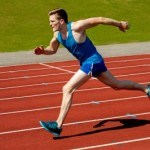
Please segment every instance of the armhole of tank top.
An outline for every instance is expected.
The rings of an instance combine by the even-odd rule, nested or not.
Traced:
[[[56,38],[60,43],[61,39],[60,32],[59,31],[56,37]]]

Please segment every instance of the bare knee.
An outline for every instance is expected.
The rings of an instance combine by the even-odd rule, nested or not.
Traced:
[[[69,86],[66,84],[65,84],[62,89],[64,95],[65,93],[72,94],[74,91],[74,89],[73,89]]]

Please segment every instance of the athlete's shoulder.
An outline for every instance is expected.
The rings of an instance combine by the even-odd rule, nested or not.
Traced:
[[[79,20],[72,22],[72,23],[71,27],[72,25],[72,30],[76,32],[84,32],[85,30],[83,23],[85,21],[81,20]]]
[[[78,29],[78,25],[77,21],[73,22],[69,22],[71,23],[71,29],[75,31]]]

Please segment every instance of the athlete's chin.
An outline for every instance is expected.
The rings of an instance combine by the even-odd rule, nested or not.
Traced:
[[[52,28],[53,32],[55,32],[59,30],[54,28],[53,29]]]

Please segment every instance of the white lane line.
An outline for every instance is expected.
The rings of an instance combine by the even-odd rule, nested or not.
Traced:
[[[61,67],[56,67],[42,63],[39,63],[40,65],[45,66],[49,68],[53,68],[56,69],[67,72],[73,74],[71,73],[75,73],[75,72],[64,69],[60,68]]]
[[[126,60],[112,61],[105,61],[106,64],[109,63],[124,62],[126,62],[131,61],[129,62],[134,61],[138,61],[145,60],[149,60],[150,58],[142,58],[140,59],[132,59]],[[30,71],[34,70],[32,71],[37,70],[42,70],[47,68],[37,68],[35,69],[28,69],[24,70],[26,69],[20,70],[12,70],[0,72],[0,74],[5,73],[12,73],[24,71]],[[63,67],[69,67],[80,66],[78,65],[70,65],[68,66],[59,66],[60,68]],[[1,66],[4,67],[10,67],[8,66]],[[49,65],[54,63],[48,63]],[[40,64],[44,64],[46,63],[42,63]],[[22,66],[24,66],[23,64]]]
[[[122,67],[108,68],[110,70],[125,69],[128,68],[133,68],[142,67],[146,67],[150,66],[150,64],[145,64],[144,65],[140,65],[130,66]],[[76,73],[69,70],[63,69],[60,67],[56,67],[52,66],[42,63],[39,64],[49,67],[47,68],[52,68],[56,69],[70,73]],[[70,67],[70,66],[69,65],[69,67]]]
[[[108,64],[106,63],[115,63],[118,62],[116,63],[120,62],[118,63],[122,62],[126,62],[139,61],[146,60],[150,60],[150,58],[146,58],[136,59],[129,59],[127,58],[126,60],[122,60],[114,61],[107,61],[104,63]]]
[[[39,63],[40,65],[45,66],[52,69],[54,68],[59,70],[67,72],[73,74],[71,73],[75,73],[75,72],[60,68],[62,67],[66,67],[64,66],[56,67],[49,65],[48,65],[44,63]],[[118,69],[129,68],[135,67],[139,67],[144,66],[142,67],[147,66],[145,67],[150,66],[149,64],[144,64],[142,65],[132,66],[120,67],[116,68],[118,67],[113,68],[109,68],[111,71],[111,69],[113,70],[116,69],[114,70]],[[21,77],[11,78],[0,79],[1,80],[7,80],[16,79],[25,78],[25,76]],[[42,69],[39,68],[38,69],[34,69],[22,70],[19,71],[27,71],[30,70],[28,71],[34,70],[38,70],[45,69],[47,68],[40,68]],[[17,71],[6,71],[6,73],[15,72],[19,72]],[[34,77],[36,76],[27,76],[29,78]],[[133,61],[131,60],[125,60],[128,61]],[[71,66],[75,66],[76,65],[71,65]],[[44,76],[46,75],[42,75],[40,76]],[[111,61],[112,63],[114,62],[112,61]],[[142,59],[137,59],[140,60]],[[70,67],[70,66],[66,66],[69,67]],[[38,74],[37,77],[39,76]],[[4,73],[3,71],[2,73]],[[49,73],[48,75],[50,75]]]
[[[0,89],[1,90],[9,89],[18,88],[30,87],[39,86],[51,85],[55,84],[53,85],[58,84],[66,83],[68,81],[61,81],[59,82],[45,82],[37,84],[21,85],[22,86],[12,86],[1,88]]]
[[[72,73],[70,74],[74,73],[74,72],[64,69],[62,70],[66,72],[64,73],[60,73],[48,74],[40,75],[28,76],[24,76],[18,77],[8,78],[0,79],[0,81],[14,80],[20,79],[31,78],[43,77],[50,76],[54,76],[58,75],[56,76],[61,75],[68,74]],[[146,74],[150,73],[150,72],[145,72],[141,73],[132,74],[134,75],[138,74],[136,75],[140,74],[138,75],[142,74]],[[56,68],[60,70],[62,68],[58,68],[58,67]],[[117,76],[115,77],[117,77],[121,76],[119,75]],[[125,75],[125,76],[129,76],[127,75],[129,74]],[[46,66],[49,67],[51,66]]]
[[[46,65],[46,68],[40,68],[32,69],[28,69],[24,70],[26,69],[18,70],[12,70],[8,71],[0,72],[0,74],[11,73],[23,72],[34,71],[47,70],[48,69]],[[133,65],[130,66],[120,67],[110,68],[112,67],[108,68],[111,70],[124,69],[129,68],[144,67],[150,66],[149,64],[143,64],[141,65],[137,65],[131,66]],[[66,66],[59,66],[59,68],[66,68],[79,67],[79,65],[70,65]],[[53,69],[52,67],[51,69]]]
[[[55,106],[53,107],[48,107],[33,109],[24,110],[16,111],[6,112],[0,113],[0,116],[3,115],[15,114],[18,113],[16,114],[21,113],[31,112],[38,111],[48,110],[60,108],[62,106]],[[131,100],[145,98],[148,96],[137,96],[135,97],[130,97],[122,98],[112,99],[97,101],[99,100],[94,101],[94,102],[98,104],[112,102],[123,101],[127,100]],[[93,101],[92,101],[83,103],[72,104],[72,107],[77,106],[81,106],[86,105],[93,104]]]
[[[53,95],[62,94],[62,92],[56,92],[54,93],[45,93],[41,94],[29,95],[21,96],[15,97],[1,98],[0,101],[8,100],[17,99],[27,98],[34,97],[44,96],[49,95]]]
[[[8,131],[4,132],[0,132],[0,135],[4,135],[14,133],[24,132],[29,131],[38,130],[43,128],[41,127],[37,127],[33,128],[24,129],[16,130]]]
[[[66,126],[75,125],[88,123],[101,121],[104,120],[114,119],[123,118],[127,118],[127,115],[123,115],[121,116],[117,116],[105,118],[98,119],[88,120],[76,122],[73,122],[64,124],[64,126]],[[42,127],[37,127],[33,128],[23,129],[18,130],[14,130],[10,131],[0,132],[0,135],[2,135],[14,133],[18,133],[28,131],[30,131],[42,129]],[[145,112],[141,113],[133,114],[136,116],[149,115],[150,113],[150,112]]]
[[[71,74],[66,72],[64,73],[59,73],[55,74],[57,73],[51,74],[38,75],[30,76],[26,76],[18,77],[10,78],[0,79],[0,81],[14,80],[21,79],[34,78],[40,77],[53,76],[59,76],[60,75]]]
[[[30,86],[34,85],[32,86],[36,85],[40,85],[41,84],[41,85],[45,83],[39,83],[39,84],[23,85],[21,86],[16,86],[8,87],[0,88],[1,89],[7,89],[12,88],[16,88],[19,87],[17,88],[22,87],[26,87]],[[38,77],[40,76],[38,75],[36,76],[28,76],[13,78],[8,78],[9,81],[9,79],[14,79],[25,78]],[[49,84],[54,84],[61,83],[62,82],[53,82],[51,83],[46,83]],[[66,81],[62,81],[63,84],[64,83],[68,81]],[[7,80],[7,79],[0,79],[1,80]],[[120,67],[123,68],[127,68],[125,67]],[[117,69],[115,68],[111,68],[112,69]],[[52,74],[50,75],[55,75],[56,74]],[[133,66],[131,67],[135,67],[137,66]],[[47,75],[43,75],[46,76],[47,76]],[[143,66],[142,64],[141,66]],[[148,66],[150,66],[149,64]],[[49,75],[51,74],[47,74]],[[57,75],[59,75],[58,73]],[[118,77],[117,75],[116,77]],[[48,65],[48,67],[49,67],[49,66]],[[62,73],[61,74],[62,76]],[[124,75],[123,74],[123,76],[124,76]],[[110,69],[110,68],[109,68],[109,69]]]
[[[56,84],[60,84],[58,83],[62,84],[60,83],[65,83],[68,81],[62,81],[58,82],[50,82],[52,83],[47,82],[43,83],[45,82],[34,84],[24,85],[16,86],[4,87],[0,88],[0,90],[7,89],[16,88],[25,87],[38,86],[43,85]],[[22,77],[25,78],[25,77],[26,76]],[[31,78],[31,77],[32,76],[28,77]],[[117,75],[116,77],[118,77]],[[124,76],[124,75],[123,74],[123,76]],[[27,79],[27,76],[26,77]]]
[[[112,146],[122,144],[132,143],[137,142],[143,141],[150,140],[150,137],[143,137],[145,138],[134,139],[123,141],[110,143],[98,145],[91,146],[87,147],[83,147],[72,149],[70,150],[86,150],[98,148]]]
[[[20,99],[25,98],[36,97],[49,95],[53,95],[62,94],[62,92],[60,91],[58,92],[50,93],[36,94],[32,95],[28,95],[22,96],[14,97],[0,98],[0,101],[10,100],[15,99]],[[103,86],[105,87],[94,88],[82,89],[74,91],[77,92],[82,92],[87,91],[98,90],[110,88],[111,87],[105,86],[107,87]],[[147,83],[146,81],[145,83]]]
[[[134,67],[132,68],[136,67],[140,67],[145,66],[143,67],[149,66],[149,62],[148,64],[136,65],[132,66],[134,65],[123,66],[121,67],[117,67],[113,68],[109,67],[109,69],[116,69],[126,68],[130,68]],[[66,66],[58,66],[61,68],[67,68],[79,66],[80,65],[70,65]]]
[[[133,76],[146,74],[150,74],[150,72],[145,72],[141,73],[137,73],[135,74],[136,73],[131,74],[121,75],[117,75],[114,77],[123,77],[128,76],[126,77],[131,76]]]
[[[0,74],[11,73],[22,72],[33,71],[46,70],[48,69],[46,68],[37,68],[33,69],[24,69],[16,70],[12,70],[0,72]]]
[[[136,65],[132,66],[131,64],[131,66],[127,65],[129,66],[116,67],[108,67],[109,70],[113,70],[122,69],[134,68],[141,67],[146,67],[150,66],[150,64],[143,64],[141,65]],[[72,65],[70,66],[60,66],[60,68],[63,67],[63,68],[67,68],[76,67],[80,65]]]
[[[108,67],[109,70],[113,70],[122,69],[134,68],[145,67],[149,67],[150,65],[150,64],[145,64],[141,65],[137,65],[133,66],[119,67],[111,68]]]

